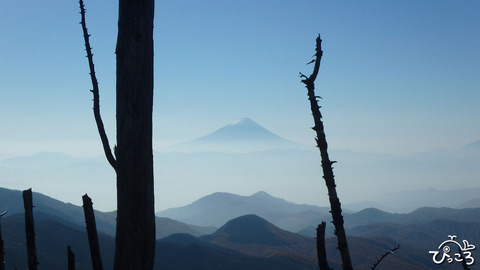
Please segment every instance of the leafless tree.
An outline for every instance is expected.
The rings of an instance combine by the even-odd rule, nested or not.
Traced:
[[[152,136],[153,84],[153,34],[154,0],[119,0],[119,10],[118,31],[116,51],[116,123],[117,145],[113,156],[100,118],[98,84],[96,80],[88,32],[85,23],[84,1],[80,0],[82,19],[82,25],[93,87],[94,105],[94,113],[97,125],[107,159],[116,172],[117,180],[117,216],[114,269],[149,270],[153,268],[155,239],[154,190]]]
[[[307,64],[314,63],[314,69],[311,75],[307,76],[300,73],[300,76],[307,89],[308,97],[315,125],[312,129],[316,132],[316,143],[320,151],[322,168],[325,182],[328,192],[329,200],[331,208],[332,222],[335,228],[334,234],[337,236],[337,248],[340,252],[343,270],[353,270],[351,259],[344,227],[344,222],[342,214],[341,204],[336,191],[336,187],[332,165],[337,161],[331,161],[328,154],[328,148],[322,117],[318,103],[319,96],[315,96],[315,81],[319,72],[320,64],[323,53],[321,46],[322,41],[319,35],[316,39],[316,52],[313,60]],[[318,262],[320,270],[327,270],[331,269],[328,264],[326,255],[324,234],[325,236],[325,222],[322,222],[317,229],[317,248]],[[383,255],[373,264],[371,269],[373,269],[388,255],[399,248],[398,245],[391,250]]]

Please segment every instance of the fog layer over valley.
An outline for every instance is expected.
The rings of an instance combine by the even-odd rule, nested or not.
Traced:
[[[320,206],[329,206],[323,181],[318,151],[314,148],[290,141],[269,131],[250,119],[244,118],[236,121],[200,138],[157,150],[154,154],[156,207],[157,211],[185,205],[214,192],[227,192],[248,196],[261,190],[290,201]],[[463,198],[476,199],[469,190],[478,186],[478,165],[480,161],[480,143],[477,141],[453,151],[441,150],[407,156],[386,155],[331,149],[330,159],[338,161],[334,166],[339,195],[342,202],[353,210],[360,210],[366,207],[376,207],[383,210],[402,212],[412,211],[421,206],[455,206],[467,202]],[[93,199],[96,209],[111,211],[115,209],[115,175],[103,156],[87,158],[80,158],[61,153],[42,152],[33,155],[8,158],[0,161],[0,172],[1,186],[21,190],[32,187],[36,191],[79,205],[83,194],[88,193]],[[418,195],[415,190],[444,190],[442,195],[426,192]],[[462,195],[448,193],[454,189],[464,189]],[[423,199],[427,204],[419,205],[415,202]],[[394,201],[398,197],[402,202]]]

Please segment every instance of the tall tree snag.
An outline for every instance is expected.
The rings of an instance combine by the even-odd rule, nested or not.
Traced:
[[[25,213],[25,226],[27,246],[28,270],[36,270],[38,265],[36,248],[35,233],[34,226],[33,211],[32,190],[28,189],[23,191],[23,197]]]
[[[347,240],[343,224],[344,224],[340,201],[337,195],[332,166],[332,164],[336,162],[330,161],[327,149],[328,148],[322,120],[322,116],[320,112],[320,108],[314,90],[315,88],[314,83],[319,71],[320,63],[323,53],[321,46],[321,39],[319,35],[316,39],[316,52],[314,62],[314,69],[312,74],[308,77],[302,74],[301,75],[302,81],[305,85],[308,91],[308,96],[315,125],[312,129],[317,133],[316,142],[321,154],[321,160],[325,183],[327,187],[331,210],[332,218],[335,229],[335,234],[337,237],[337,247],[340,252],[342,263],[343,270],[351,270],[353,269],[347,243]]]
[[[117,142],[116,154],[117,162],[117,224],[114,269],[123,269],[140,270],[153,269],[155,241],[154,187],[153,168],[152,133],[153,89],[153,34],[154,0],[119,0],[119,10],[118,33],[116,51],[116,96]]]
[[[83,2],[80,0],[82,19],[82,24],[89,62],[90,72],[94,86],[94,110],[98,128],[107,159],[115,170],[117,177],[117,214],[114,269],[149,270],[153,269],[155,239],[154,189],[153,168],[152,129],[153,94],[153,34],[154,0],[119,0],[119,15],[116,54],[116,111],[117,145],[114,159],[103,131],[103,124],[99,124],[99,115],[95,108],[99,108],[98,102],[98,88],[95,84],[92,56],[85,24]]]

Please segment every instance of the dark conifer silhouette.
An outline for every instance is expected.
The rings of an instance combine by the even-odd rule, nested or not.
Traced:
[[[153,87],[153,32],[154,0],[119,0],[119,12],[118,31],[116,51],[116,89],[117,145],[113,157],[103,126],[100,115],[98,85],[95,74],[89,38],[85,22],[85,12],[83,0],[80,0],[82,26],[93,88],[94,104],[94,113],[97,125],[107,159],[116,172],[117,178],[117,221],[115,249],[114,269],[149,270],[153,268],[155,241],[155,230],[152,133]]]

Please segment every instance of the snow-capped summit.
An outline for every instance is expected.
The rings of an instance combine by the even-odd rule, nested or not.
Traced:
[[[240,118],[239,118],[230,124],[228,125],[241,125],[245,124],[252,123],[252,122],[256,124],[254,121],[247,117],[242,117]]]

